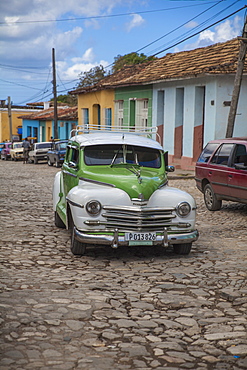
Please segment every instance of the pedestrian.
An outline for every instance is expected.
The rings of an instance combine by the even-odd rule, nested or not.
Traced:
[[[30,141],[29,143],[28,138],[25,138],[22,144],[23,150],[23,162],[24,164],[27,163],[29,154],[30,146]]]

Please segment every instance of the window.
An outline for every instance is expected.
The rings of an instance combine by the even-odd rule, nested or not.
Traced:
[[[222,144],[218,149],[214,155],[211,162],[212,163],[227,166],[229,157],[231,152],[234,145],[235,144]]]
[[[106,108],[105,111],[105,126],[110,129],[112,124],[112,112],[111,108]]]
[[[146,128],[148,125],[148,99],[144,99],[142,100],[137,100],[136,103],[136,120],[135,124],[136,128]]]
[[[118,100],[120,101],[115,101],[115,124],[120,127],[123,127],[123,109],[124,101],[122,100]]]
[[[124,164],[132,164],[138,165],[142,167],[160,168],[161,164],[161,159],[160,152],[156,149],[149,148],[136,146],[126,145],[95,145],[86,147],[84,151],[84,158],[85,164],[89,166],[98,165],[115,165],[123,163]]]
[[[89,109],[87,108],[83,108],[82,111],[82,125],[85,126],[89,124]]]
[[[208,162],[209,159],[214,151],[215,151],[219,144],[217,143],[209,143],[209,145],[208,143],[202,152],[198,159],[198,162],[204,162],[204,163]]]

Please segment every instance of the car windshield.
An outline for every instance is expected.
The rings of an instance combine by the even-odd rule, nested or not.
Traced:
[[[36,145],[36,149],[40,149],[51,148],[51,145],[53,144],[49,143],[40,143]]]
[[[58,144],[56,149],[59,150],[66,150],[67,146],[67,142],[62,142],[64,143],[60,143]]]
[[[151,148],[145,147],[126,145],[97,145],[86,147],[84,151],[84,156],[85,164],[90,166],[97,165],[113,165],[122,163],[127,164],[135,164],[143,167],[160,168],[161,164],[161,156],[159,150]]]
[[[21,148],[22,147],[22,143],[14,143],[13,146],[13,148]]]

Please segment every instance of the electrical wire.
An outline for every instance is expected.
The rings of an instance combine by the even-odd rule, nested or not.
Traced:
[[[201,4],[197,4],[181,6],[177,7],[161,9],[153,10],[141,11],[125,13],[106,15],[99,16],[81,17],[74,17],[62,19],[39,20],[16,21],[0,22],[0,25],[7,26],[5,25],[9,26],[11,24],[19,24],[38,23],[59,22],[75,21],[82,20],[99,19],[110,18],[140,14],[154,13],[157,12],[174,10],[192,7],[208,4],[213,3],[215,3],[215,1],[211,1],[206,3],[205,4],[204,1]]]

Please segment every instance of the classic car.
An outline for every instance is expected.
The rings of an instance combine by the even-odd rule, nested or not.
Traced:
[[[196,203],[191,195],[176,188],[168,187],[167,171],[175,170],[167,162],[167,155],[160,144],[151,138],[142,136],[145,132],[137,133],[88,130],[83,134],[78,127],[73,136],[69,139],[65,159],[61,170],[56,174],[53,189],[53,207],[55,218],[55,225],[62,228],[71,229],[71,253],[80,255],[84,254],[87,245],[109,245],[113,248],[120,246],[146,245],[153,246],[159,245],[165,247],[173,246],[174,252],[178,254],[189,254],[193,243],[198,237],[198,232],[195,227],[196,211]]]
[[[56,168],[61,167],[62,163],[63,164],[67,146],[68,140],[61,140],[59,141],[55,141],[52,146],[52,147],[47,153],[47,162],[49,166],[51,166],[55,165]]]
[[[222,200],[238,202],[243,203],[247,203],[247,138],[226,138],[228,139],[212,140],[206,145],[198,159],[196,165],[195,174],[196,186],[204,195],[204,201],[207,208],[211,211],[219,210],[222,206]]]
[[[3,143],[1,150],[1,159],[4,160],[8,160],[10,157],[10,151],[12,147],[12,142],[7,142]]]
[[[10,152],[11,160],[17,161],[19,159],[23,159],[23,151],[22,142],[14,142],[11,149],[10,148]]]
[[[31,149],[29,153],[29,163],[32,163],[36,164],[40,161],[43,160],[41,161],[47,160],[47,152],[50,150],[52,146],[52,142],[38,142],[40,143],[36,143],[32,144]]]

